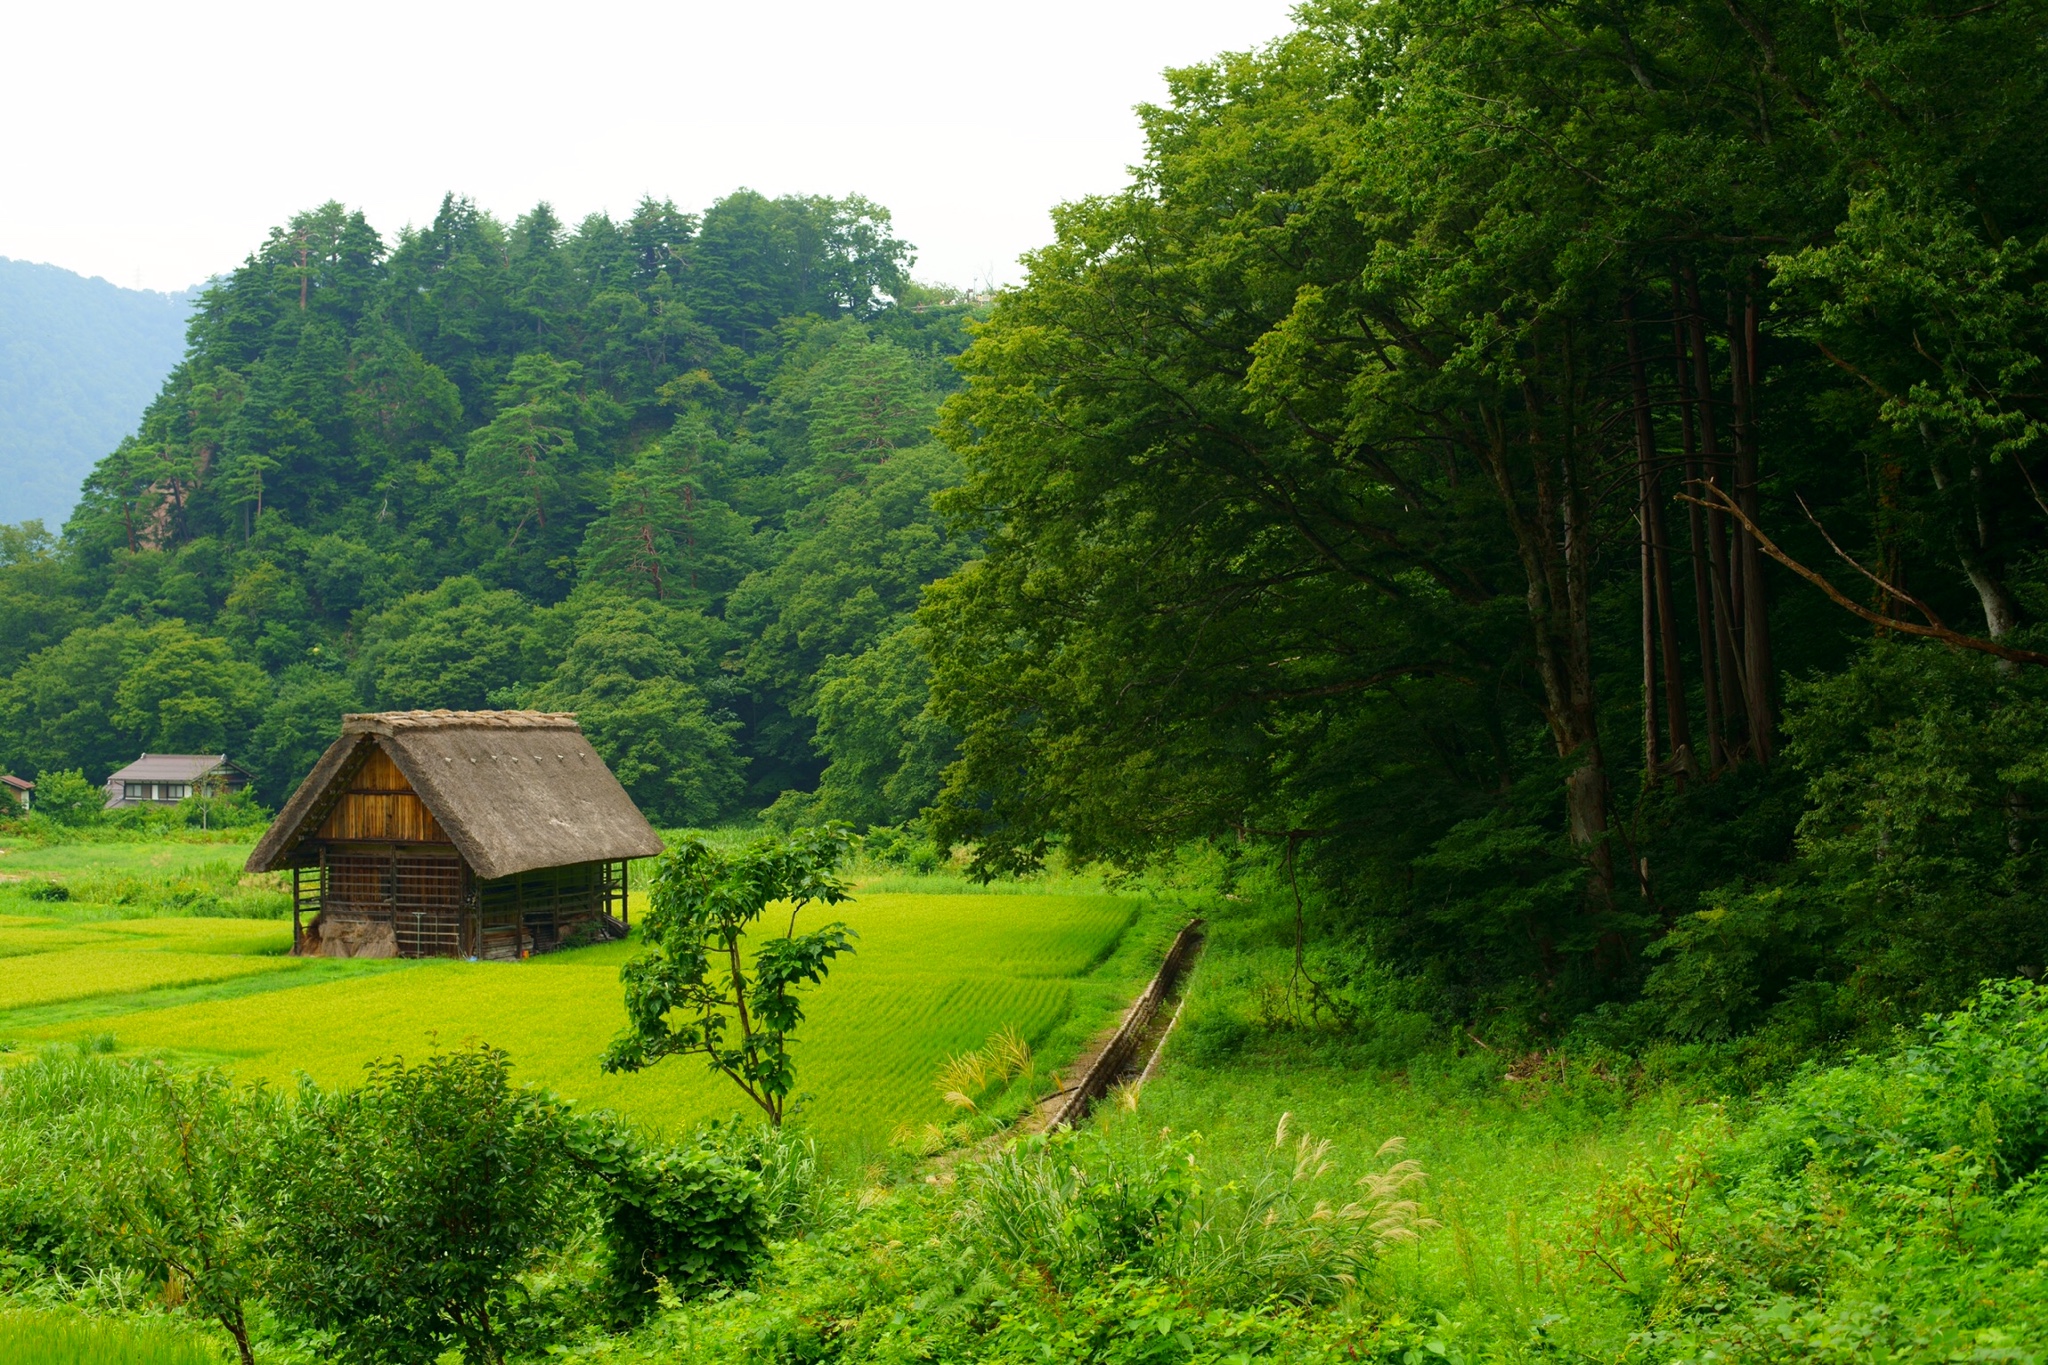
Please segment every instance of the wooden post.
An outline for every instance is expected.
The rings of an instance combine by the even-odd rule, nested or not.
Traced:
[[[390,850],[386,889],[386,897],[395,950],[398,956],[405,956],[398,949],[398,894],[397,849],[394,844]]]
[[[302,868],[295,865],[292,870],[293,955],[299,955],[303,945],[303,929],[301,919],[301,907],[302,901],[301,882]]]

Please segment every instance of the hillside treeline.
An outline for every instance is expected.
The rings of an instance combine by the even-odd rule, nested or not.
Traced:
[[[944,428],[972,472],[944,501],[989,549],[928,596],[935,711],[964,736],[934,819],[990,871],[1033,866],[1052,848],[1135,861],[1196,839],[1276,857],[1307,899],[1309,948],[1288,997],[1327,1021],[1351,1017],[1391,962],[1438,1008],[1505,1037],[1564,1026],[1711,1041],[1773,1020],[1788,1049],[1954,1004],[1982,978],[2048,966],[2047,800],[2043,417],[2048,410],[2048,10],[2039,1],[1580,5],[1338,0],[1305,6],[1298,31],[1265,50],[1173,73],[1170,101],[1143,111],[1149,151],[1125,191],[1071,205],[969,352]]]
[[[332,203],[296,217],[202,295],[182,360],[134,434],[98,464],[59,539],[27,526],[0,537],[0,759],[30,774],[81,768],[94,782],[141,751],[226,751],[256,771],[266,800],[281,800],[335,733],[341,712],[367,708],[527,706],[575,711],[635,797],[658,821],[704,822],[826,784],[822,814],[901,821],[931,798],[948,739],[919,727],[924,685],[911,617],[920,589],[973,551],[939,523],[928,496],[959,479],[959,461],[930,435],[971,307],[909,280],[910,254],[881,208],[859,199],[767,198],[743,190],[696,216],[650,200],[621,222],[598,214],[568,228],[544,204],[508,225],[451,196],[431,223],[386,242],[358,214]]]

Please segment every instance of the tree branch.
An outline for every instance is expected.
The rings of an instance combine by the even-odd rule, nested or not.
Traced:
[[[1680,498],[1704,507],[1716,507],[1739,520],[1768,555],[1814,585],[1839,606],[1874,625],[2018,663],[2048,667],[2048,654],[2019,649],[1936,625],[1922,625],[1881,615],[1848,597],[1821,574],[1794,559],[1771,540],[1725,491],[1712,484],[1703,484],[1713,496],[1712,501],[1681,493]]]

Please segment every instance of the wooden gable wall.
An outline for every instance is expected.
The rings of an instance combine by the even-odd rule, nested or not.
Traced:
[[[400,770],[381,746],[374,746],[357,771],[348,788],[318,828],[317,839],[347,842],[451,842]]]

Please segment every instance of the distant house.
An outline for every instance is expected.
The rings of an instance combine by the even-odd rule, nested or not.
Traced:
[[[7,795],[11,796],[22,809],[30,809],[35,784],[31,781],[11,775],[0,775],[0,788],[4,788]]]
[[[340,957],[459,957],[512,960],[580,939],[621,937],[627,928],[627,861],[661,853],[663,844],[570,715],[532,712],[413,711],[344,716],[341,733],[285,805],[246,862],[250,872],[290,871],[296,954]]]
[[[104,785],[108,796],[105,809],[149,805],[172,805],[194,794],[202,785],[214,794],[223,794],[248,786],[250,774],[223,755],[157,754],[144,753],[138,760],[110,775]]]

